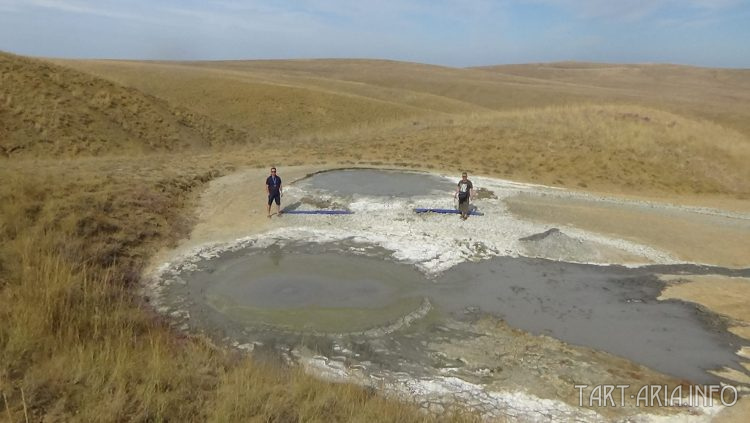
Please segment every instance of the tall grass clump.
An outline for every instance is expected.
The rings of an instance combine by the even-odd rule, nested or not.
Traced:
[[[163,420],[168,417],[190,419],[199,417],[208,395],[194,388],[212,379],[203,369],[217,365],[215,354],[207,349],[180,347],[164,326],[157,323],[138,307],[136,300],[123,284],[118,283],[115,269],[102,272],[69,264],[45,239],[24,236],[17,240],[20,256],[19,271],[2,290],[0,301],[4,325],[0,329],[0,350],[2,357],[3,390],[19,411],[19,392],[25,392],[24,406],[33,416],[88,421],[145,420]]]
[[[3,172],[5,184],[0,189],[1,280],[0,299],[0,387],[7,401],[6,413],[19,422],[29,414],[33,420],[47,419],[89,421],[200,419],[216,385],[220,355],[201,344],[180,339],[143,307],[132,286],[132,269],[140,266],[135,257],[107,263],[101,255],[115,250],[104,248],[113,243],[124,254],[121,241],[143,229],[154,216],[169,209],[134,209],[110,215],[113,230],[108,233],[81,231],[79,222],[96,213],[99,199],[108,197],[106,192],[119,191],[124,180],[113,176],[105,184],[91,177],[90,169],[71,171],[69,164],[59,169],[32,170],[16,166]],[[141,237],[142,244],[154,243],[151,247],[133,244],[126,247],[144,251],[155,248],[155,238],[167,239],[168,226],[150,239]],[[175,205],[178,199],[165,195],[166,200]]]

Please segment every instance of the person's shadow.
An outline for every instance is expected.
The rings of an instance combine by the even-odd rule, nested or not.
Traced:
[[[290,204],[282,209],[280,212],[282,214],[288,211],[290,211],[297,210],[302,204],[302,202],[301,201],[297,201],[297,202]]]

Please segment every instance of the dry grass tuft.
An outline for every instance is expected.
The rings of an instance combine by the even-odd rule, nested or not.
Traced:
[[[383,421],[404,422],[421,421],[425,422],[440,421],[467,422],[479,421],[479,416],[457,410],[451,410],[441,416],[417,413],[414,406],[385,399],[371,391],[349,384],[334,384],[313,379],[298,369],[279,373],[276,365],[266,365],[262,363],[246,361],[240,366],[224,376],[218,394],[219,400],[209,421],[237,421],[249,416],[262,416],[264,421],[335,421],[358,422]]]

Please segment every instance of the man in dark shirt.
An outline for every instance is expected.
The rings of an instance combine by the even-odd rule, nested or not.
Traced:
[[[266,185],[268,196],[268,203],[267,210],[268,218],[272,217],[271,216],[271,205],[275,200],[277,207],[279,216],[281,215],[280,204],[280,200],[282,193],[282,182],[280,177],[276,173],[276,168],[272,166],[270,176],[266,180]]]
[[[459,210],[461,214],[461,219],[466,220],[467,219],[470,211],[470,200],[473,196],[473,185],[471,181],[467,179],[467,173],[463,171],[462,175],[462,179],[458,183],[456,191],[453,197],[457,197],[459,201]]]

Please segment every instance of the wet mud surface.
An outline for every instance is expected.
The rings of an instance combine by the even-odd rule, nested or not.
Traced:
[[[346,197],[359,196],[410,197],[432,194],[437,192],[454,190],[458,181],[452,182],[444,178],[428,174],[411,172],[363,169],[328,171],[315,174],[297,184],[301,188],[324,192],[334,195]]]
[[[309,336],[360,337],[370,346],[368,331],[386,327],[420,308],[426,298],[432,307],[425,319],[429,329],[406,339],[396,333],[388,334],[396,344],[427,342],[435,336],[430,331],[450,321],[469,321],[486,315],[533,334],[548,335],[571,344],[598,349],[639,363],[672,376],[700,383],[716,382],[717,378],[705,370],[727,367],[741,370],[735,352],[743,345],[741,339],[728,332],[723,320],[691,304],[675,301],[656,301],[664,285],[652,270],[667,270],[663,267],[630,269],[617,266],[599,266],[565,263],[539,259],[498,257],[475,263],[463,263],[434,278],[428,278],[411,266],[390,260],[388,252],[375,246],[352,243],[320,244],[291,243],[286,245],[274,244],[265,248],[247,248],[193,263],[189,269],[177,272],[174,277],[182,282],[171,285],[165,295],[191,314],[190,325],[203,330],[233,332],[233,338],[246,342],[278,342],[273,332],[281,332],[288,349],[304,344]],[[690,266],[670,266],[669,271],[689,274]],[[393,362],[372,356],[384,366]],[[318,340],[306,347],[320,348]]]

